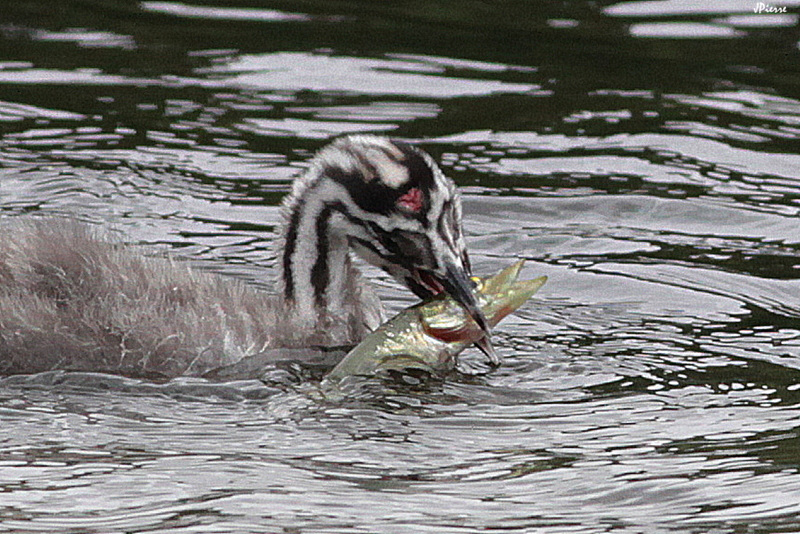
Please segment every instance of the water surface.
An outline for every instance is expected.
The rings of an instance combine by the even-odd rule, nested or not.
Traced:
[[[26,0],[4,7],[0,19],[0,217],[43,216],[78,218],[104,226],[128,242],[159,245],[208,268],[272,290],[280,200],[315,150],[340,133],[371,132],[411,139],[432,154],[463,189],[468,240],[476,272],[489,274],[521,257],[528,258],[526,274],[551,277],[535,299],[497,328],[496,343],[506,365],[486,376],[477,353],[466,353],[459,372],[438,382],[352,383],[345,401],[321,401],[313,379],[281,374],[268,383],[253,380],[219,383],[183,378],[165,384],[101,375],[56,372],[0,379],[0,532],[325,532],[760,533],[797,532],[800,509],[800,136],[798,1],[783,2],[787,13],[756,13],[757,2],[730,0],[703,7],[696,2],[505,2],[502,8],[481,2],[398,3],[289,1],[177,2],[114,0]],[[414,302],[404,289],[373,268],[366,270],[392,311]]]

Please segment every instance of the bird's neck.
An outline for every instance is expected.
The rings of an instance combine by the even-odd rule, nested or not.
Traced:
[[[334,310],[345,289],[349,264],[347,237],[336,231],[334,218],[337,214],[334,207],[329,203],[324,201],[300,199],[293,207],[289,214],[284,234],[284,247],[281,260],[283,299],[301,312],[312,313],[323,310]]]
[[[375,308],[374,298],[368,290],[360,285],[360,276],[349,258],[349,246],[341,202],[341,191],[323,182],[309,185],[292,195],[285,205],[286,213],[283,248],[280,258],[282,297],[293,322],[300,329],[330,329],[332,339],[344,342],[357,341],[380,320],[370,316],[370,308]],[[379,302],[377,314],[381,315]]]

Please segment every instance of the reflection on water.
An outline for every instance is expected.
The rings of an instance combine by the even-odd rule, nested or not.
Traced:
[[[635,22],[629,25],[629,33],[634,37],[675,39],[676,38],[698,39],[717,38],[744,38],[748,36],[747,30],[777,27],[791,27],[797,24],[798,14],[785,11],[791,6],[796,7],[800,4],[795,0],[774,4],[744,0],[721,0],[711,3],[700,3],[682,0],[645,0],[613,4],[604,9],[605,13],[613,17],[624,17],[632,20],[643,19],[648,22]]]
[[[143,11],[162,13],[181,17],[207,19],[259,21],[266,22],[297,21],[305,21],[311,19],[308,15],[296,13],[288,13],[276,10],[241,7],[237,8],[209,7],[183,4],[178,2],[146,1],[140,3],[140,7]]]
[[[353,381],[343,401],[326,400],[303,369],[277,370],[268,384],[253,380],[220,383],[184,378],[164,384],[94,374],[56,372],[0,379],[0,532],[698,532],[793,532],[800,514],[800,270],[800,184],[797,1],[781,2],[787,13],[755,13],[756,1],[573,2],[441,3],[435,12],[401,4],[314,2],[293,3],[109,1],[45,3],[34,0],[3,8],[0,31],[0,217],[39,215],[79,218],[110,227],[126,241],[160,244],[209,268],[272,289],[280,198],[317,148],[333,135],[355,131],[384,133],[419,141],[463,189],[468,240],[477,273],[494,272],[516,257],[528,257],[527,274],[551,277],[536,299],[499,326],[495,341],[506,362],[498,371],[483,375],[478,354],[466,354],[458,373],[443,380]],[[380,272],[366,270],[393,311],[413,299]]]
[[[401,95],[409,97],[448,98],[507,92],[528,92],[537,89],[535,84],[506,83],[490,79],[477,80],[444,76],[446,69],[437,58],[395,58],[379,60],[325,55],[280,52],[266,55],[247,55],[238,57],[233,61],[205,69],[201,73],[208,75],[211,81],[205,84],[218,84],[223,87],[242,87],[260,90],[291,91],[303,90],[333,92],[349,92],[366,95]],[[486,65],[464,61],[457,65],[458,70],[496,71],[497,64]]]

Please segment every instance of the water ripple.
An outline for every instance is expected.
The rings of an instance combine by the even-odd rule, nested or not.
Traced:
[[[488,373],[479,352],[468,349],[457,371],[442,380],[352,380],[343,399],[325,399],[318,387],[319,370],[276,370],[268,382],[183,379],[160,383],[87,373],[53,373],[0,379],[0,532],[459,532],[768,534],[795,531],[800,493],[797,459],[800,430],[800,242],[797,219],[800,204],[796,13],[755,14],[750,0],[592,3],[438,3],[435,11],[400,5],[306,1],[291,13],[238,2],[77,2],[67,10],[30,0],[6,5],[0,39],[7,60],[0,62],[0,205],[3,218],[32,215],[79,218],[105,226],[119,241],[155,244],[271,291],[282,194],[328,136],[349,132],[380,131],[417,143],[433,154],[464,191],[467,240],[476,274],[493,273],[519,256],[528,259],[524,276],[549,275],[549,281],[531,302],[498,326],[493,338],[505,364]],[[393,310],[412,303],[411,296],[377,269],[365,270]]]

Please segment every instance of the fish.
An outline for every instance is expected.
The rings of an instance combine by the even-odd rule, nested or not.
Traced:
[[[432,374],[442,374],[454,368],[459,354],[472,344],[480,344],[486,333],[457,301],[442,294],[432,299],[405,309],[371,333],[345,356],[326,376],[323,381],[334,384],[350,376],[374,376],[390,371],[422,370]],[[478,304],[491,327],[495,326],[505,317],[516,310],[541,288],[548,278],[541,276],[532,280],[517,280],[524,263],[520,260],[493,276],[485,278],[473,277]]]

